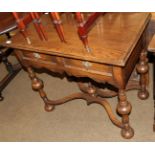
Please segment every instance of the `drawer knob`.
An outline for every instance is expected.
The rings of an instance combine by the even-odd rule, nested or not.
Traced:
[[[7,44],[11,44],[13,42],[11,40],[7,40],[6,43]]]
[[[88,68],[92,66],[92,64],[90,62],[86,61],[83,62],[84,67],[88,69]]]
[[[40,54],[36,53],[33,53],[34,57],[39,59],[40,58],[41,58]]]

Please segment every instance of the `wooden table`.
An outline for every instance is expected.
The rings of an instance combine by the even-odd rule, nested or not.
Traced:
[[[51,22],[45,14],[42,20],[48,35],[48,41],[40,41],[34,29],[33,24],[28,27],[27,31],[30,37],[32,44],[28,45],[22,35],[19,33],[12,38],[12,43],[10,44],[3,43],[3,46],[11,47],[16,49],[15,53],[23,66],[27,71],[32,81],[32,88],[38,92],[45,103],[45,111],[52,111],[56,105],[59,105],[74,99],[82,99],[86,100],[88,105],[92,103],[97,103],[103,106],[112,122],[117,126],[121,128],[121,135],[125,138],[130,138],[135,134],[129,123],[129,115],[131,111],[131,104],[127,100],[126,91],[132,89],[139,88],[138,95],[140,99],[145,99],[150,95],[146,89],[146,85],[148,73],[147,55],[146,51],[147,33],[147,28],[150,18],[150,13],[108,13],[99,18],[89,34],[88,39],[91,52],[87,52],[77,34],[76,24],[74,20],[66,18],[64,14],[62,19],[67,43],[61,43]],[[32,68],[45,68],[53,72],[62,74],[66,73],[67,75],[77,77],[78,85],[82,92],[76,93],[73,94],[58,100],[49,100],[43,88],[43,81],[38,78]],[[122,120],[120,122],[114,114],[109,103],[105,98],[113,96],[118,96],[118,103],[116,109],[118,113],[122,116]],[[140,85],[131,80],[129,80],[136,65],[137,64],[137,70],[140,75]],[[137,63],[140,60],[138,64]]]

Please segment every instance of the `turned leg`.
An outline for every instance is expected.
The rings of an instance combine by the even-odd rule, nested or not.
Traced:
[[[143,100],[143,99],[147,99],[149,95],[149,93],[146,88],[147,81],[147,77],[149,68],[148,63],[147,54],[146,52],[142,52],[140,56],[140,60],[137,66],[137,70],[140,75],[140,90],[138,92],[138,97]]]
[[[32,83],[32,88],[36,91],[38,91],[45,104],[45,110],[48,111],[48,112],[53,110],[54,109],[54,105],[51,105],[47,103],[48,99],[46,95],[46,94],[43,89],[44,87],[43,81],[38,78],[32,68],[28,67],[27,70],[31,79]]]
[[[130,103],[127,100],[126,96],[125,91],[124,89],[120,89],[118,94],[118,98],[119,102],[118,101],[117,109],[118,113],[122,116],[122,120],[123,126],[121,131],[121,135],[125,138],[128,139],[133,137],[134,135],[134,130],[130,127],[129,120],[129,115],[131,111],[132,108]]]
[[[17,74],[21,69],[21,66],[19,64],[15,65],[13,65],[9,62],[8,58],[7,58],[12,51],[12,49],[8,48],[10,49],[5,50],[5,51],[4,53],[1,49],[0,52],[0,62],[2,61],[4,64],[8,72],[9,73],[5,76],[4,77],[0,82],[0,101],[2,101],[4,99],[2,95],[2,92],[3,90],[9,83]]]
[[[5,55],[3,55],[2,60],[2,61],[5,65],[6,68],[9,73],[13,73],[14,71],[12,64],[10,63]]]
[[[0,56],[1,60],[4,64],[6,68],[9,73],[9,74],[13,73],[13,69],[12,65],[8,60],[6,54],[0,50]],[[0,100],[1,102],[4,98],[2,95],[2,90],[4,89],[5,85],[6,82],[2,82],[1,80],[0,85]]]

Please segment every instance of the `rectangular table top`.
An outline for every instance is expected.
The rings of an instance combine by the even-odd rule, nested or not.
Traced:
[[[48,41],[41,41],[38,36],[36,32],[32,23],[27,27],[27,31],[30,37],[32,44],[28,45],[21,33],[17,33],[12,39],[12,44],[1,43],[2,45],[18,49],[22,49],[31,51],[36,52],[49,54],[56,55],[84,60],[103,63],[111,65],[124,66],[142,34],[148,23],[151,15],[148,13],[107,13],[99,18],[88,35],[88,39],[89,45],[92,51],[90,53],[86,51],[82,42],[79,38],[77,31],[77,24],[74,19],[70,20],[63,14],[62,20],[65,36],[67,43],[61,42],[54,27],[49,15],[43,15],[42,22],[45,27],[46,32],[48,36]]]

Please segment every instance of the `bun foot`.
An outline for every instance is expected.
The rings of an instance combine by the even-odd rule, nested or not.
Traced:
[[[46,104],[44,108],[46,110],[44,111],[51,112],[53,109],[54,111],[54,105],[52,105]]]
[[[131,127],[128,129],[124,129],[124,127],[121,131],[121,134],[123,138],[128,139],[132,138],[134,135],[134,131]]]
[[[138,95],[138,97],[142,100],[144,100],[148,98],[149,97],[149,93],[146,89],[146,91],[139,90]]]

